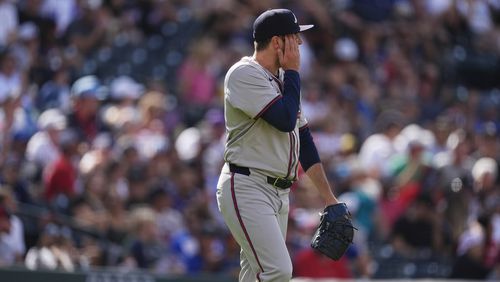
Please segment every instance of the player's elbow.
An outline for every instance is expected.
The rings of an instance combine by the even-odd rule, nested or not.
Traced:
[[[290,121],[285,123],[285,122],[278,124],[275,125],[275,126],[279,131],[284,132],[290,132],[294,130],[296,126],[296,121]]]

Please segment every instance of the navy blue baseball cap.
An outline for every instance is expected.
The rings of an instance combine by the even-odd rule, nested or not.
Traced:
[[[299,32],[307,30],[313,27],[315,25],[299,25],[296,17],[293,12],[287,9],[272,9],[264,12],[255,19],[253,26],[253,36],[255,41],[259,42],[265,40],[274,36],[278,36],[290,34],[294,34]]]

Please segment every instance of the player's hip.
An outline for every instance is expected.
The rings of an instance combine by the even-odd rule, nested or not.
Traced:
[[[225,189],[229,191],[232,190],[238,195],[242,196],[255,197],[258,195],[262,195],[266,199],[283,201],[283,198],[288,198],[290,187],[277,187],[271,183],[274,179],[267,177],[263,174],[251,169],[236,166],[226,163],[223,167],[218,181],[217,188],[218,193],[221,193],[218,191]]]
[[[243,213],[253,213],[261,215],[274,215],[288,213],[289,199],[289,193],[290,189],[279,189],[267,183],[263,177],[255,174],[246,175],[244,174],[233,172],[229,169],[223,168],[222,172],[219,178],[216,194],[219,209],[223,214],[226,212],[233,213],[235,209],[239,210]]]
[[[294,181],[284,178],[274,177],[264,171],[258,169],[241,166],[229,163],[226,163],[221,170],[221,174],[219,178],[219,185],[224,181],[229,182],[231,176],[234,176],[232,182],[236,181],[237,185],[235,186],[251,187],[267,190],[271,189],[274,194],[288,194],[291,187]]]

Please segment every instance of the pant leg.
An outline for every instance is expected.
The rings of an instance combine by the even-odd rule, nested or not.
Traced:
[[[292,275],[292,266],[288,251],[285,244],[286,224],[288,212],[288,201],[286,201],[286,213],[283,207],[283,196],[258,177],[247,176],[238,174],[226,173],[221,176],[218,187],[217,198],[220,210],[231,232],[242,249],[247,260],[242,260],[242,272],[247,262],[256,276],[251,278],[245,267],[245,273],[240,274],[241,281],[270,281],[282,282],[289,281]]]
[[[247,258],[243,249],[241,249],[240,256],[240,266],[241,268],[239,276],[239,281],[246,282],[255,282],[257,278],[257,274],[252,268],[250,262]]]
[[[289,212],[289,192],[278,189],[277,188],[278,195],[281,202],[281,206],[279,212],[278,210],[277,218],[283,238],[286,242],[286,237],[288,224]]]

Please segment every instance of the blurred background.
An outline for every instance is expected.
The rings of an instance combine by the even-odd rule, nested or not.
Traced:
[[[24,267],[31,270],[56,270],[70,273],[98,269],[140,270],[156,275],[223,275],[234,280],[239,270],[239,249],[225,226],[216,208],[215,191],[224,148],[223,81],[225,73],[240,57],[253,54],[252,29],[253,19],[266,9],[284,7],[293,10],[301,23],[314,24],[315,28],[302,34],[301,59],[302,105],[324,165],[337,196],[350,207],[358,231],[349,253],[336,263],[313,252],[308,245],[324,204],[305,175],[293,187],[287,240],[296,277],[359,278],[437,278],[500,279],[500,0],[491,0],[181,0],[0,0],[0,267]]]

